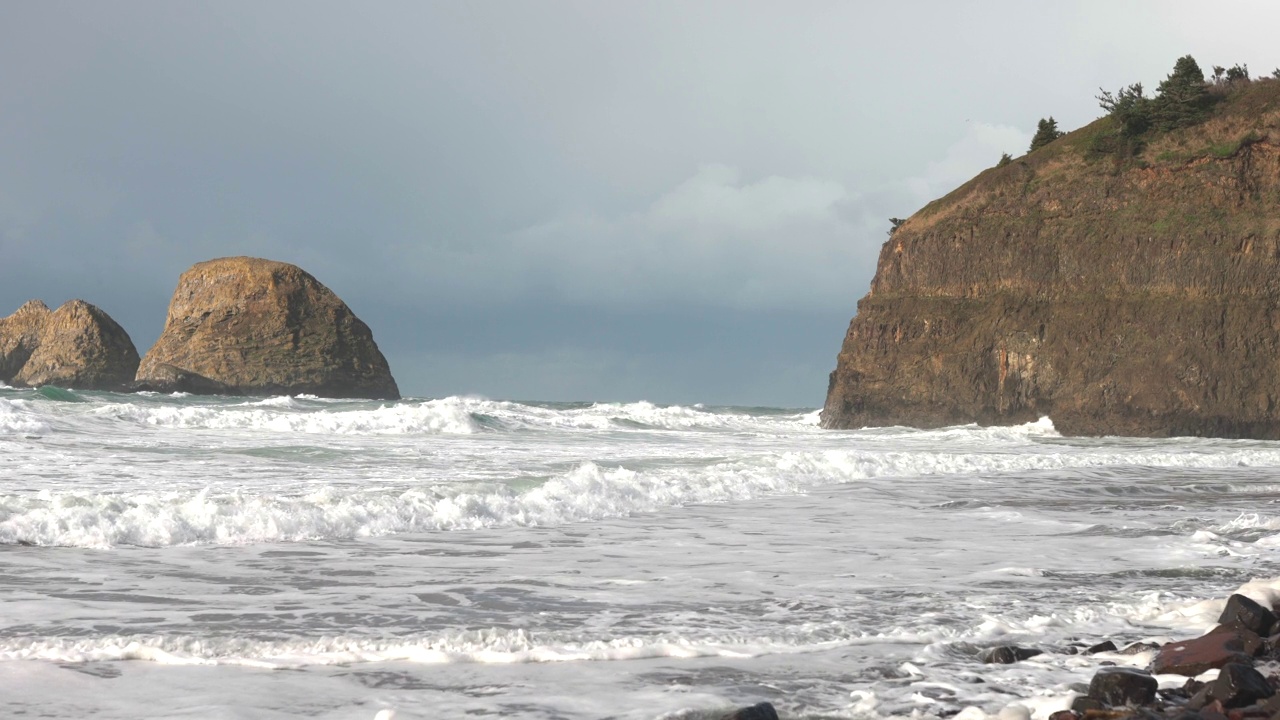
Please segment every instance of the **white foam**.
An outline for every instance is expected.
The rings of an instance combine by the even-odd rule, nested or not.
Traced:
[[[405,638],[383,639],[337,636],[306,640],[274,641],[188,636],[116,636],[48,639],[0,638],[0,661],[39,660],[68,663],[137,660],[167,665],[237,665],[264,668],[282,668],[363,663],[406,662],[425,664],[479,663],[488,664],[549,663],[674,658],[684,659],[714,657],[743,659],[771,654],[793,654],[834,647],[832,643],[800,644],[768,638],[691,638],[669,635],[652,637],[626,636],[596,640],[541,638],[520,629],[495,628]]]
[[[1116,466],[1229,467],[1252,464],[1280,464],[1280,451],[1267,448],[1233,448],[1213,453],[1115,448],[1011,453],[986,451],[955,452],[891,450],[870,446],[865,449],[769,452],[694,468],[676,465],[637,469],[583,462],[531,489],[490,482],[482,488],[450,481],[422,484],[327,484],[319,490],[236,490],[196,487],[159,491],[147,484],[125,491],[47,490],[39,495],[0,495],[0,541],[88,547],[123,545],[163,546],[196,543],[233,544],[374,536],[405,532],[560,524],[630,515],[695,503],[719,503],[801,493],[818,486],[880,478],[948,475],[989,476],[996,473]],[[452,400],[387,406],[372,410],[302,413],[246,408],[110,406],[99,411],[116,415],[136,412],[145,422],[241,427],[252,430],[281,425],[290,431],[348,433],[473,432],[473,421],[463,405]],[[9,417],[20,417],[18,427],[39,428],[16,401],[8,401]],[[1037,569],[1012,566],[997,572],[1035,575]],[[1190,527],[1186,534],[1199,543],[1209,538]],[[1017,510],[993,510],[1015,521],[1021,521]],[[1216,544],[1213,552],[1239,552]]]
[[[0,436],[12,434],[35,434],[49,432],[52,428],[31,409],[29,401],[18,399],[8,399],[0,398]]]
[[[192,429],[239,430],[261,430],[285,433],[334,434],[468,434],[476,431],[477,426],[463,402],[457,398],[411,403],[387,404],[371,410],[302,410],[296,399],[286,396],[228,406],[206,405],[141,405],[130,403],[111,404],[94,410],[96,415],[160,427]]]

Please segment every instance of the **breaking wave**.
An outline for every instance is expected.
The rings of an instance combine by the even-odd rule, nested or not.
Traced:
[[[1246,449],[1217,453],[1138,452],[1110,449],[1073,453],[931,452],[864,449],[774,452],[702,465],[677,464],[633,469],[581,460],[569,471],[543,478],[529,476],[482,482],[431,481],[419,483],[324,484],[315,489],[281,486],[259,489],[209,487],[166,490],[136,488],[126,491],[44,489],[37,493],[0,494],[0,542],[104,548],[121,545],[158,546],[205,543],[232,544],[369,537],[408,532],[553,525],[626,516],[697,503],[723,503],[770,496],[799,494],[823,485],[874,481],[883,478],[926,478],[943,475],[972,477],[1054,470],[1138,465],[1151,467],[1209,468],[1280,464],[1280,450]],[[1106,484],[1079,483],[1063,489],[1039,488],[1040,493],[1089,494],[1105,505],[1114,502]],[[1193,497],[1206,491],[1192,482],[1182,487],[1160,486],[1163,493]],[[1236,524],[1263,529],[1275,527],[1274,519],[1243,516]],[[1256,488],[1214,486],[1212,493],[1253,492]],[[1203,530],[1189,525],[1186,534]]]

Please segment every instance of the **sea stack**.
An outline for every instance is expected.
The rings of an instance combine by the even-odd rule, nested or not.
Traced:
[[[81,300],[71,300],[52,311],[40,300],[30,300],[13,314],[0,320],[0,381],[16,387],[34,387],[50,385],[76,389],[117,391],[127,389],[139,365],[139,358],[136,348],[123,328],[99,308]]]
[[[858,304],[830,380],[822,421],[829,428],[899,425],[927,428],[961,423],[1020,424],[1047,415],[1062,434],[1280,438],[1280,80],[1261,80],[1230,89],[1203,120],[1189,126],[1130,137],[1116,117],[1107,116],[1022,157],[990,169],[906,219],[883,246],[870,291]]]
[[[142,360],[137,375],[136,389],[261,396],[304,393],[336,398],[399,399],[399,392],[386,360],[375,343],[370,329],[330,290],[302,269],[287,263],[248,257],[233,257],[200,262],[182,274],[170,304],[164,332]]]

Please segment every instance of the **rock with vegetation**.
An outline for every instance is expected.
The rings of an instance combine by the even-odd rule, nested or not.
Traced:
[[[1143,99],[1140,87],[1114,103],[1111,114],[1002,167],[989,169],[897,225],[882,250],[870,291],[859,303],[832,374],[821,421],[829,428],[899,425],[930,427],[964,423],[1019,424],[1047,416],[1067,435],[1280,437],[1280,80],[1238,80],[1223,88],[1199,81],[1214,102],[1205,110],[1198,93],[1185,89],[1198,70],[1183,60],[1158,97]],[[1199,118],[1191,124],[1174,121],[1176,107]],[[1143,103],[1163,105],[1158,114]]]
[[[72,300],[52,311],[40,300],[32,300],[20,307],[13,315],[0,319],[0,382],[19,387],[38,387],[44,385],[90,390],[123,390],[128,387],[139,364],[139,356],[130,338],[123,328],[99,308],[81,300]]]
[[[291,264],[247,257],[233,257],[200,262],[182,274],[172,300],[163,334],[145,356],[137,373],[137,388],[154,390],[251,395],[310,394],[339,398],[397,399],[400,392],[369,328],[335,294],[305,271]]]

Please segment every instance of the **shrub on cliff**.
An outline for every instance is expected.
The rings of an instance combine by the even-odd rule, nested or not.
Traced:
[[[1232,85],[1250,81],[1250,75],[1248,69],[1247,64],[1238,64],[1229,69],[1222,66],[1214,66],[1213,71],[1213,85],[1216,87],[1229,87]]]
[[[1121,124],[1121,133],[1128,136],[1139,136],[1151,127],[1151,99],[1145,97],[1142,83],[1136,83],[1122,89],[1113,95],[1110,91],[1102,90],[1102,94],[1097,97],[1102,108]]]
[[[1004,167],[1008,165],[1012,162],[1012,157],[1007,153],[1003,153],[1001,157],[996,166],[998,168]]]

